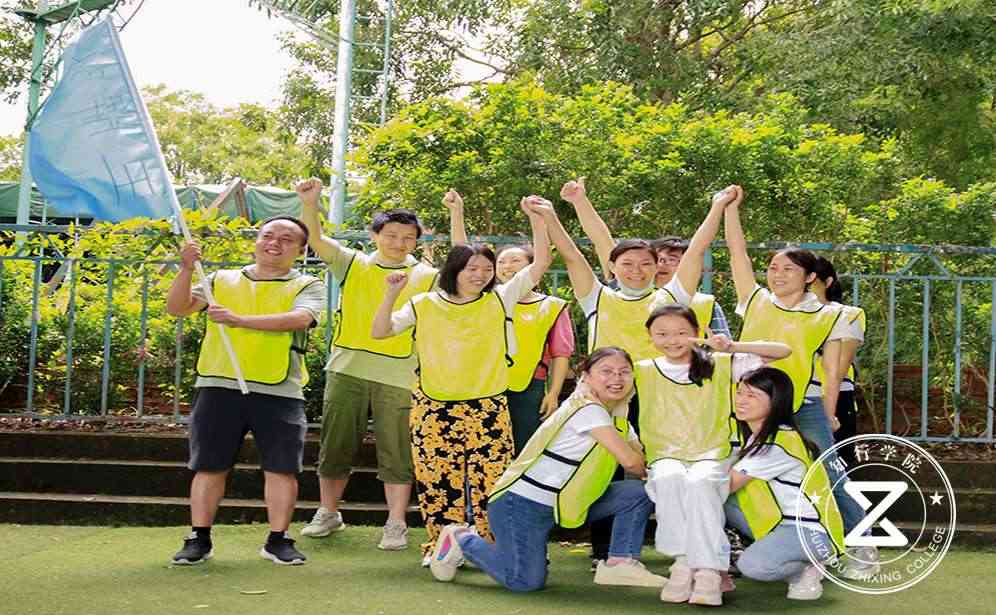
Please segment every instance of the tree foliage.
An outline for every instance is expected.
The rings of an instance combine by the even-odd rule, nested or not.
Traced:
[[[481,88],[466,102],[435,98],[406,108],[384,128],[373,133],[356,155],[355,164],[370,177],[361,194],[359,214],[392,203],[414,208],[436,224],[443,219],[438,202],[450,186],[465,194],[471,231],[483,234],[512,234],[525,228],[516,204],[523,194],[539,193],[555,200],[563,181],[585,175],[593,202],[618,236],[653,237],[666,234],[690,234],[700,222],[711,192],[732,182],[746,188],[745,226],[752,239],[988,244],[993,236],[992,187],[978,186],[960,194],[940,181],[902,177],[903,161],[893,142],[878,143],[858,133],[844,134],[828,125],[808,123],[809,112],[788,95],[770,96],[765,102],[768,113],[693,112],[679,104],[645,104],[628,85],[584,86],[576,96],[556,95],[527,80]],[[572,214],[564,218],[577,231]]]
[[[220,109],[207,102],[201,94],[182,90],[170,91],[161,85],[144,89],[144,96],[156,129],[168,167],[177,184],[222,183],[237,176],[252,184],[288,186],[308,172],[310,163],[307,152],[295,142],[294,136],[285,129],[274,111],[255,104],[241,104],[234,108]]]

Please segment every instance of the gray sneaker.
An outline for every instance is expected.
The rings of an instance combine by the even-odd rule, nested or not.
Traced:
[[[316,538],[326,537],[332,533],[342,531],[346,526],[343,522],[340,511],[332,512],[322,506],[316,512],[313,518],[309,524],[300,530],[300,534],[305,537]]]
[[[405,523],[394,521],[389,521],[384,525],[382,537],[377,546],[379,549],[393,551],[407,549],[408,545],[407,539],[408,529]]]

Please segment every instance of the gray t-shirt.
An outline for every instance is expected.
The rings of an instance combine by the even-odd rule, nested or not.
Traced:
[[[252,392],[296,399],[304,399],[302,385],[302,355],[292,351],[287,379],[276,385],[270,385],[251,382],[247,382],[248,389]],[[316,278],[314,282],[305,287],[295,299],[292,309],[305,309],[311,313],[315,323],[319,322],[322,313],[326,308],[326,288],[324,282]],[[237,380],[220,377],[208,377],[198,376],[194,387],[216,387],[239,390]],[[206,303],[203,284],[197,284],[191,289],[192,297]],[[295,346],[306,348],[307,330],[295,332]],[[306,275],[293,268],[284,276],[274,279],[283,280],[291,280]],[[255,279],[253,275],[254,266],[246,266],[240,271],[251,279]],[[208,276],[208,283],[214,283],[214,272]]]

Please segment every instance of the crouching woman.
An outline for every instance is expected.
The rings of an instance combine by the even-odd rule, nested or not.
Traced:
[[[452,581],[462,557],[467,559],[511,591],[524,592],[542,589],[547,577],[547,542],[554,525],[570,528],[580,527],[587,520],[615,516],[609,558],[599,569],[594,582],[609,585],[662,586],[664,578],[650,573],[639,561],[646,524],[653,507],[646,495],[643,480],[610,481],[619,464],[631,475],[645,478],[646,470],[638,439],[626,418],[627,404],[633,393],[633,364],[628,354],[618,347],[603,347],[594,352],[584,364],[582,379],[574,393],[541,425],[491,492],[487,510],[495,543],[486,541],[464,525],[455,523],[444,528],[433,552],[430,568],[437,581]]]

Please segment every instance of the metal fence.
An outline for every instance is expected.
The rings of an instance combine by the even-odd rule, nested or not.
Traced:
[[[194,319],[168,319],[161,310],[162,294],[174,275],[176,260],[72,258],[55,253],[14,254],[0,258],[0,416],[63,418],[101,417],[151,421],[183,422],[193,380],[192,363],[203,324]],[[877,430],[925,441],[993,442],[994,385],[996,365],[996,248],[893,245],[839,245],[804,243],[795,245],[832,255],[849,290],[849,303],[864,307],[868,313],[868,335],[858,358],[862,408],[873,415]],[[735,302],[723,249],[707,256],[702,289],[715,292],[729,314]],[[324,349],[310,354],[309,367],[314,381],[306,392],[313,408],[320,407],[323,366],[333,334],[333,318],[325,318],[311,338]],[[337,286],[321,263],[309,258],[302,268],[327,279],[329,307],[335,306]],[[548,276],[548,288],[568,292],[566,272],[554,269]],[[756,258],[787,243],[751,244]],[[364,233],[340,234],[339,239],[364,244]],[[521,242],[518,237],[483,237],[496,244]],[[64,233],[64,227],[46,227],[28,232]],[[0,226],[0,231],[26,231],[25,227]],[[237,266],[245,263],[208,263],[209,267]],[[155,404],[147,397],[151,385],[157,393]],[[583,337],[585,324],[575,319]]]

